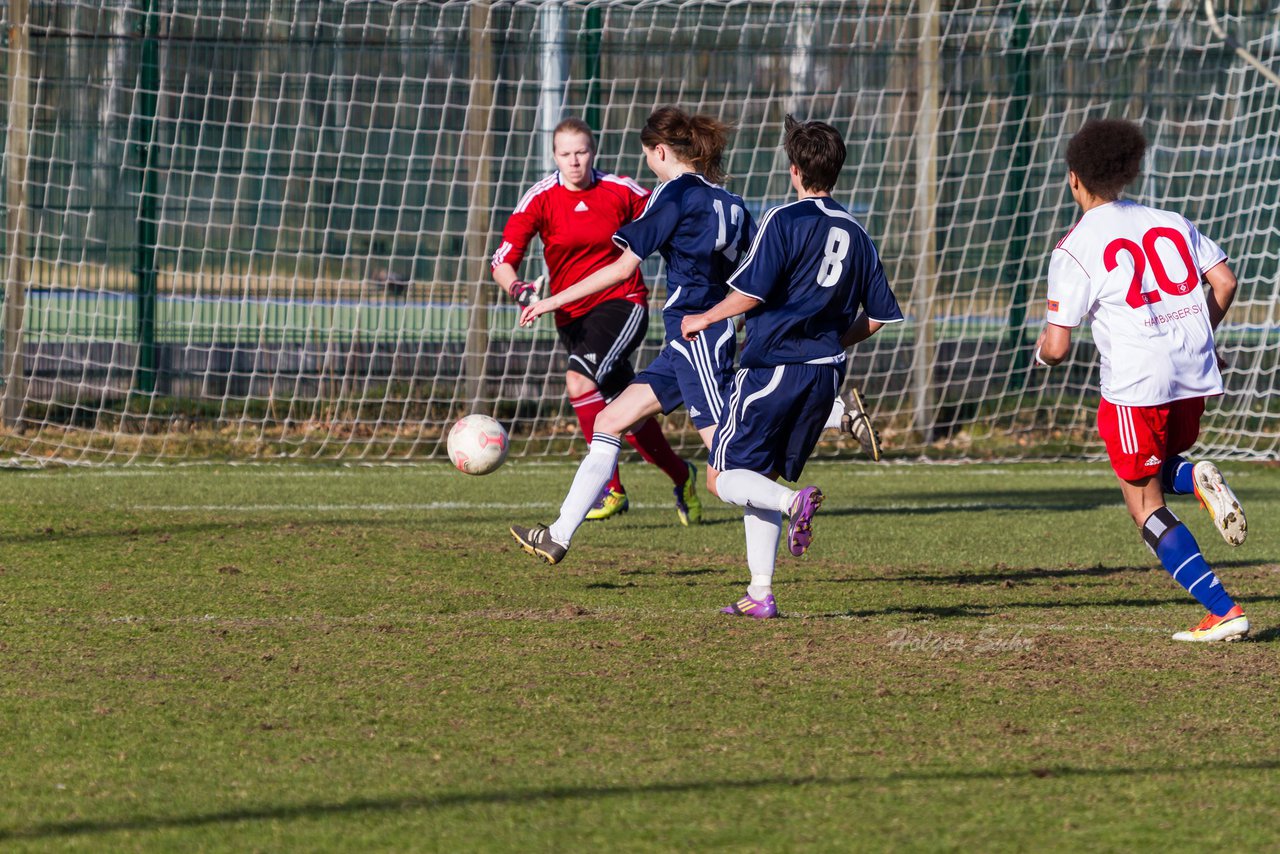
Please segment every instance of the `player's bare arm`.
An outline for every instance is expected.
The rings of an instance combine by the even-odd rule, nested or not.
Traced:
[[[1216,329],[1233,302],[1236,294],[1237,286],[1237,278],[1225,261],[1214,266],[1205,272],[1204,276],[1209,288],[1206,299],[1211,327]]]
[[[744,313],[758,306],[761,301],[738,291],[732,291],[726,298],[703,314],[687,315],[681,320],[681,332],[684,340],[693,340],[699,333],[718,322]]]
[[[1072,328],[1050,323],[1046,323],[1036,343],[1035,359],[1038,364],[1045,366],[1053,366],[1062,362],[1070,352]]]
[[[504,263],[492,269],[492,278],[504,291],[522,307],[530,305],[536,298],[545,277],[540,277],[532,282],[521,280],[514,267],[508,263]]]
[[[865,313],[860,313],[850,327],[841,337],[840,342],[841,346],[847,349],[867,339],[876,333],[885,323],[868,318]]]
[[[568,304],[599,292],[626,280],[637,270],[643,260],[627,249],[617,260],[580,281],[558,293],[536,302],[524,309],[520,321],[521,326],[531,325],[539,316],[558,309]]]
[[[537,297],[547,277],[543,275],[532,281],[521,280],[512,264],[504,263],[492,269],[492,279],[523,309],[536,301]]]
[[[512,284],[519,279],[518,274],[513,266],[507,263],[503,263],[492,269],[492,277],[497,284],[505,291],[509,292]]]

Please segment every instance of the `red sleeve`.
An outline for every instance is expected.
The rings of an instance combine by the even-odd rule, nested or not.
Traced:
[[[491,271],[504,263],[509,264],[518,271],[521,262],[534,235],[539,234],[542,217],[541,195],[535,195],[532,189],[521,201],[516,210],[509,218],[503,230],[502,241],[491,257]]]

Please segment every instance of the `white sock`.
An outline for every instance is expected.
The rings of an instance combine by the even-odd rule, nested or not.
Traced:
[[[746,535],[747,559],[751,574],[751,582],[747,591],[749,596],[759,601],[771,594],[771,584],[775,566],[777,549],[780,538],[782,514],[778,511],[746,507],[744,511],[744,526]]]
[[[839,396],[834,399],[831,412],[823,428],[823,430],[840,428],[843,416],[846,410],[843,402]]]
[[[745,507],[777,511],[781,513],[788,513],[796,492],[763,475],[744,469],[732,469],[719,473],[717,480],[717,491],[721,499],[727,503]]]
[[[559,518],[549,527],[552,540],[562,545],[567,546],[610,479],[616,466],[620,451],[620,439],[605,433],[596,433],[590,445],[589,451],[580,464],[570,489],[561,506]]]

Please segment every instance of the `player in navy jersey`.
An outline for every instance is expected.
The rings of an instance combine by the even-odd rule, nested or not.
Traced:
[[[493,279],[524,308],[536,301],[538,286],[520,279],[517,270],[534,235],[542,240],[553,295],[616,260],[623,252],[611,240],[616,229],[642,214],[649,194],[633,180],[594,169],[596,146],[591,127],[576,117],[560,121],[553,133],[553,155],[558,169],[526,191],[504,227],[502,242],[490,261]],[[556,312],[557,333],[569,356],[565,387],[586,442],[591,443],[596,416],[635,376],[630,357],[645,337],[648,326],[647,289],[638,269],[610,286],[579,299],[562,301]],[[662,469],[674,482],[678,518],[684,524],[701,521],[701,510],[693,468],[673,451],[656,420],[649,418],[625,436],[642,457]],[[616,468],[586,518],[606,519],[627,510],[629,502]]]
[[[657,251],[666,263],[668,296],[663,309],[665,344],[657,357],[597,418],[594,440],[562,505],[558,519],[550,526],[511,526],[511,533],[526,551],[554,564],[560,561],[620,452],[619,436],[632,425],[660,412],[668,413],[683,405],[709,448],[722,412],[736,347],[734,324],[728,316],[692,343],[681,338],[680,323],[687,314],[705,312],[727,294],[726,282],[751,237],[753,224],[741,198],[718,185],[724,178],[721,160],[729,127],[711,117],[687,114],[673,107],[662,107],[650,115],[640,135],[648,166],[663,183],[653,191],[641,216],[618,230],[613,239],[624,251],[618,260],[569,288],[526,308],[521,322],[527,324],[570,299],[580,299],[631,275],[646,257]]]
[[[681,329],[686,340],[697,341],[727,318],[746,313],[746,339],[725,411],[714,438],[707,487],[724,501],[743,507],[750,584],[745,595],[722,612],[761,619],[777,616],[772,581],[783,513],[788,516],[788,549],[798,558],[812,542],[812,520],[824,497],[816,486],[792,490],[775,481],[797,481],[821,433],[846,371],[846,349],[874,334],[882,325],[904,320],[873,242],[855,218],[829,196],[847,155],[844,143],[836,129],[818,121],[800,122],[786,116],[784,145],[797,201],[774,208],[766,214],[742,264],[728,281],[733,292],[708,312],[684,316]]]

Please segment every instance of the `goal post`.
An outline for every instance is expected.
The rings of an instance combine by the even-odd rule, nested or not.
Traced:
[[[1048,252],[1076,218],[1061,164],[1066,139],[1089,117],[1126,117],[1141,123],[1152,144],[1134,198],[1184,212],[1227,250],[1242,287],[1221,332],[1228,392],[1211,404],[1203,444],[1219,457],[1274,460],[1279,454],[1276,264],[1280,202],[1280,18],[1267,0],[1144,0],[1116,5],[1083,0],[710,0],[462,0],[455,2],[276,0],[0,0],[6,31],[4,422],[0,458],[78,462],[217,458],[407,460],[443,457],[446,426],[470,410],[495,415],[510,427],[517,457],[562,455],[579,440],[564,388],[565,359],[549,321],[520,329],[515,306],[488,280],[488,255],[521,194],[552,170],[548,133],[562,115],[581,115],[598,131],[600,166],[652,186],[636,137],[649,111],[666,103],[733,123],[728,182],[758,216],[791,195],[779,142],[785,113],[832,122],[847,138],[850,156],[834,194],[868,228],[908,317],[852,351],[848,381],[864,390],[891,455],[908,459],[1041,459],[1102,454],[1092,428],[1098,369],[1086,336],[1065,368],[1033,371],[1028,351],[1041,323]],[[665,270],[655,259],[644,263],[655,317],[636,361],[644,365],[659,349]],[[663,424],[676,446],[695,453],[701,442],[679,413]],[[819,454],[853,454],[853,445],[832,435]],[[531,280],[543,271],[536,247],[520,272]]]
[[[0,419],[6,427],[17,427],[21,421],[26,394],[23,336],[23,323],[30,272],[29,257],[22,245],[29,231],[26,178],[30,147],[30,88],[31,74],[27,0],[11,0],[9,11],[6,90],[7,94],[7,124],[5,140],[6,246],[7,251],[3,319],[3,375],[5,386],[0,411]]]

